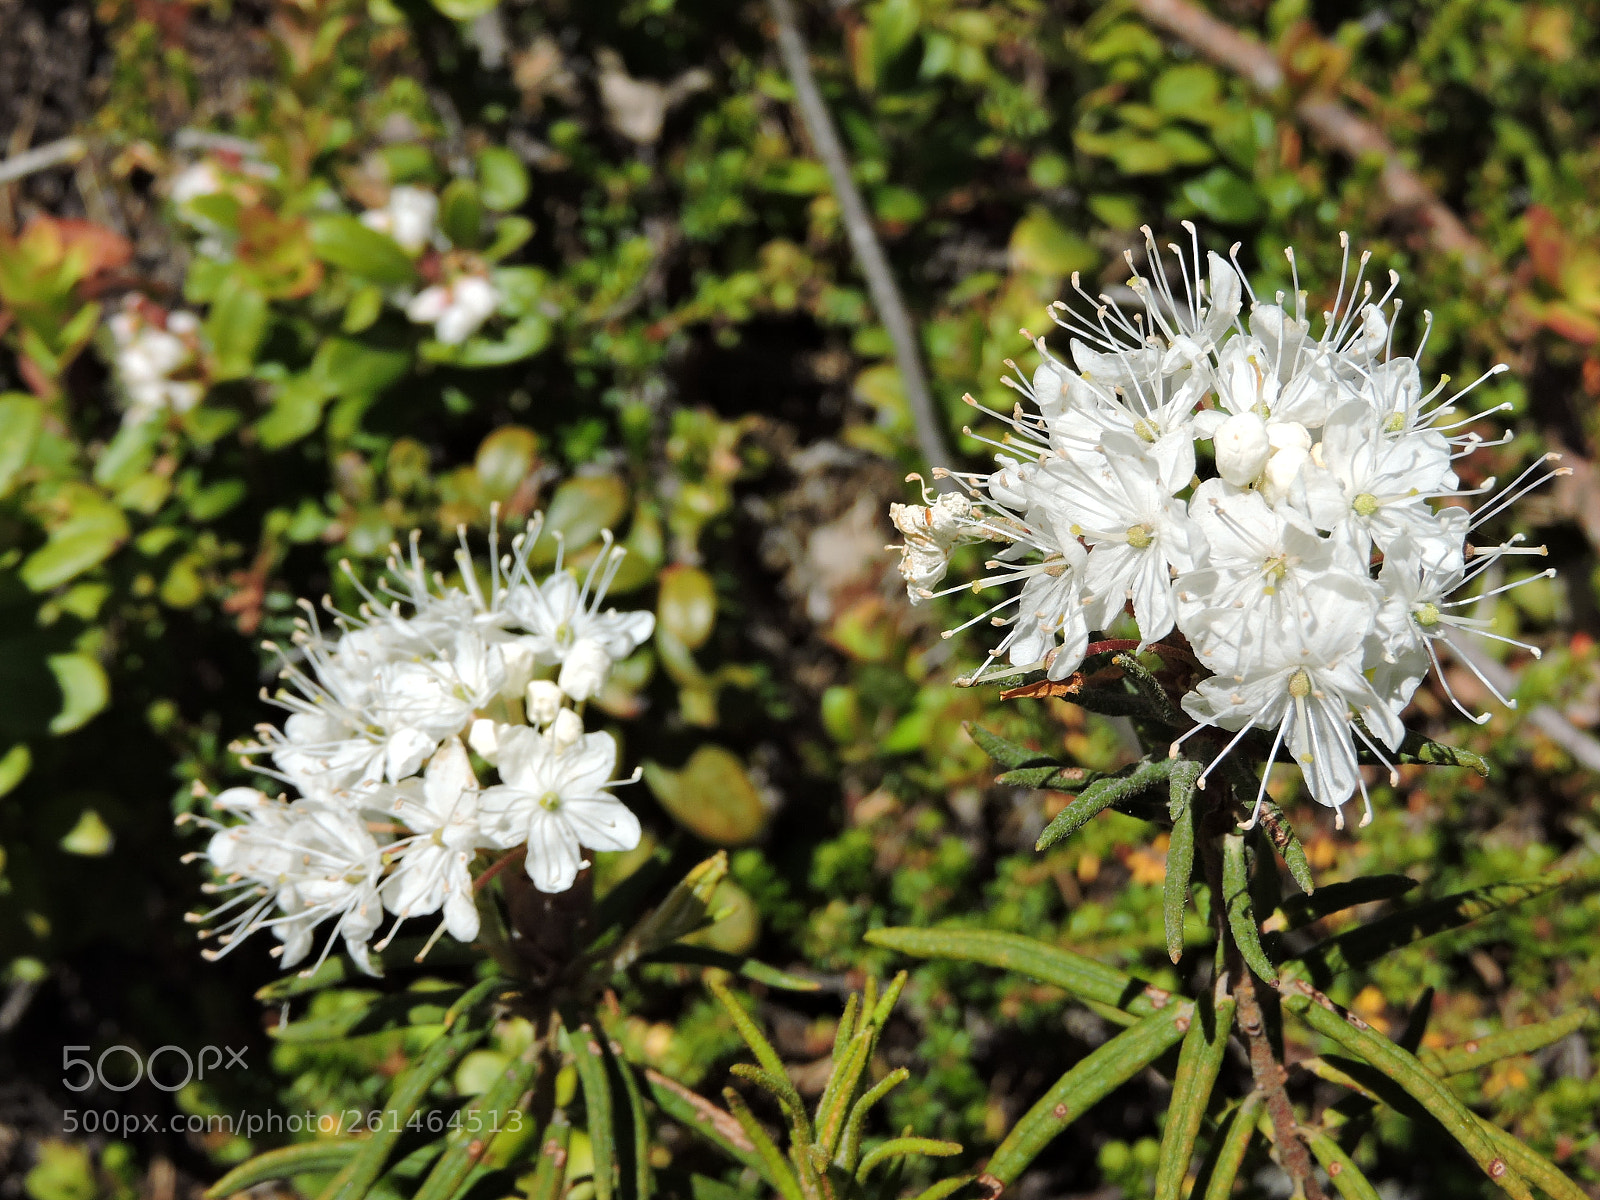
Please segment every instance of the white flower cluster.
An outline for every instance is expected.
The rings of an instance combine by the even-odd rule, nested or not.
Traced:
[[[1005,544],[972,588],[1017,584],[1016,592],[978,617],[1008,629],[973,681],[1040,667],[1060,681],[1083,663],[1092,630],[1106,630],[1130,605],[1142,646],[1180,632],[1210,675],[1182,698],[1196,724],[1180,741],[1212,726],[1234,733],[1207,773],[1253,728],[1274,734],[1268,770],[1285,742],[1317,801],[1340,812],[1358,788],[1372,813],[1358,765],[1358,745],[1387,765],[1405,735],[1399,716],[1457,631],[1505,641],[1469,612],[1479,597],[1449,598],[1507,555],[1543,553],[1543,548],[1469,545],[1470,533],[1550,475],[1547,456],[1475,512],[1449,502],[1494,490],[1462,487],[1453,463],[1485,443],[1453,405],[1468,389],[1440,399],[1448,380],[1425,392],[1416,359],[1391,353],[1398,275],[1375,300],[1364,253],[1351,280],[1348,238],[1338,291],[1314,336],[1296,271],[1294,299],[1257,297],[1235,261],[1209,254],[1174,247],[1182,283],[1170,284],[1150,230],[1145,229],[1152,278],[1135,271],[1128,285],[1141,310],[1131,315],[1109,295],[1092,300],[1088,317],[1057,302],[1051,318],[1070,334],[1071,366],[1035,341],[1043,360],[1030,381],[1006,380],[1030,402],[1003,419],[1010,427],[991,473],[935,472],[960,489],[891,509],[891,520],[904,537],[901,568],[913,603],[933,596],[956,545],[985,541]]]
[[[129,295],[122,308],[107,321],[115,346],[113,364],[115,375],[125,399],[124,424],[136,425],[168,411],[181,414],[190,410],[203,398],[204,385],[193,377],[197,372],[199,357],[199,318],[186,311],[165,312],[141,296]]]
[[[335,614],[333,632],[323,628],[309,603],[294,638],[298,664],[287,660],[275,702],[290,713],[281,727],[261,725],[257,741],[239,747],[249,766],[294,788],[299,798],[271,797],[252,787],[232,787],[212,802],[237,823],[203,822],[215,830],[204,853],[219,879],[209,888],[229,898],[197,921],[211,922],[221,955],[254,930],[270,928],[283,945],[274,950],[288,967],[308,955],[316,926],[336,920],[318,965],[338,936],[360,968],[370,971],[369,945],[386,910],[396,918],[380,949],[405,919],[443,913],[438,930],[468,943],[480,932],[472,869],[479,852],[524,849],[526,874],[541,891],[569,889],[584,865],[583,850],[631,850],[641,837],[638,819],[612,792],[618,748],[609,732],[586,732],[580,708],[602,688],[614,663],[637,649],[653,633],[653,614],[600,608],[624,553],[607,535],[583,580],[558,557],[551,575],[536,582],[528,560],[541,528],[536,519],[503,556],[492,532],[487,577],[482,579],[464,545],[456,554],[460,585],[429,574],[413,536],[409,555],[396,548],[378,591],[366,589],[345,566],[365,601],[357,615]],[[500,782],[484,787],[476,777],[467,747],[495,769]],[[268,755],[273,766],[255,765],[249,755]]]
[[[433,325],[435,340],[446,345],[458,345],[466,341],[497,311],[501,295],[479,263],[454,261],[440,258],[445,277],[405,301],[406,316],[414,323]],[[365,211],[360,218],[366,226],[389,235],[406,253],[415,257],[432,248],[448,252],[449,244],[437,227],[439,199],[432,191],[410,185],[394,186],[384,207]]]

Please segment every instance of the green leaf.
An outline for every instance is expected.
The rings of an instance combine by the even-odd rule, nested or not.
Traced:
[[[445,16],[458,21],[471,21],[492,11],[498,6],[500,0],[432,0],[434,8]]]
[[[319,346],[310,366],[310,374],[324,386],[330,396],[346,396],[352,394],[376,395],[403,378],[410,366],[410,355],[404,350],[386,349],[353,339],[328,336]]]
[[[312,248],[321,260],[373,283],[391,287],[415,285],[418,278],[414,264],[401,248],[388,236],[363,224],[359,219],[345,215],[325,215],[312,219],[310,226]]]
[[[309,1017],[276,1026],[271,1032],[272,1040],[292,1044],[311,1044],[343,1041],[376,1033],[423,1025],[436,1025],[442,1022],[449,1007],[463,995],[465,989],[455,987],[438,991],[409,991],[393,995],[373,994],[369,1001],[319,1016]]]
[[[1098,255],[1088,243],[1065,227],[1047,209],[1034,206],[1014,227],[1009,241],[1008,252],[1013,269],[1057,278],[1069,276],[1074,272],[1090,271],[1097,265]]]
[[[1174,728],[1181,728],[1186,722],[1182,714],[1177,711],[1165,689],[1153,674],[1131,654],[1119,653],[1113,657],[1113,664],[1122,670],[1126,679],[1130,682],[1149,705],[1158,720]]]
[[[1189,63],[1167,67],[1154,81],[1151,88],[1151,101],[1156,110],[1165,115],[1203,121],[1220,100],[1221,84],[1215,69],[1202,64]]]
[[[714,626],[716,614],[716,595],[710,576],[698,567],[679,564],[667,568],[661,572],[657,604],[658,624],[691,651],[700,648],[708,638]]]
[[[1421,1104],[1469,1154],[1490,1179],[1519,1200],[1532,1200],[1532,1194],[1522,1177],[1511,1171],[1472,1113],[1458,1097],[1412,1055],[1343,1012],[1301,983],[1299,989],[1285,993],[1283,1007],[1355,1056],[1371,1064]]]
[[[439,227],[455,248],[469,250],[478,248],[484,233],[485,209],[477,185],[468,179],[460,178],[453,180],[440,195]]]
[[[1106,808],[1151,789],[1170,778],[1176,760],[1161,758],[1135,764],[1113,775],[1099,779],[1084,789],[1071,804],[1054,818],[1038,838],[1035,849],[1041,851],[1072,834]]]
[[[19,742],[12,745],[0,759],[0,797],[4,797],[18,786],[26,776],[32,765],[31,751],[26,743]]]
[[[702,840],[718,846],[739,846],[754,840],[766,826],[768,813],[741,760],[730,751],[709,742],[698,747],[681,770],[674,772],[647,760],[642,765],[645,779],[655,797],[674,819]]]
[[[1219,975],[1213,998],[1201,1000],[1183,1041],[1158,1157],[1154,1200],[1179,1200],[1205,1113],[1228,1045],[1235,1006],[1234,998],[1226,992],[1227,976]]]
[[[1347,1153],[1326,1133],[1307,1127],[1304,1131],[1307,1143],[1314,1156],[1328,1174],[1331,1182],[1344,1200],[1381,1200],[1379,1192],[1367,1179]]]
[[[646,1082],[657,1105],[665,1114],[710,1142],[731,1158],[756,1172],[770,1187],[779,1188],[779,1182],[769,1172],[769,1164],[758,1152],[735,1118],[708,1100],[652,1069],[646,1069],[645,1074]]]
[[[803,1112],[803,1107],[798,1094],[790,1083],[783,1062],[737,997],[715,978],[707,978],[707,986],[732,1018],[736,1028],[757,1059],[761,1067],[777,1081],[780,1087],[779,1095],[788,1104]]]
[[[218,1200],[252,1188],[260,1184],[280,1180],[290,1180],[302,1175],[336,1171],[346,1166],[363,1144],[357,1139],[350,1138],[337,1140],[324,1140],[292,1145],[268,1151],[255,1156],[231,1170],[204,1192],[208,1200]]]
[[[617,1142],[619,1153],[619,1190],[623,1200],[647,1200],[653,1193],[650,1159],[650,1124],[641,1092],[631,1066],[608,1039],[601,1042],[606,1064],[614,1086],[620,1089],[624,1104],[617,1108],[618,1125]]]
[[[1315,892],[1315,883],[1303,845],[1285,816],[1275,803],[1263,798],[1261,818],[1261,825],[1290,870],[1291,875],[1304,892],[1309,895]]]
[[[527,1190],[527,1200],[557,1200],[564,1192],[565,1176],[571,1127],[564,1111],[557,1110],[547,1126],[531,1184]]]
[[[1247,224],[1259,219],[1263,210],[1262,202],[1254,186],[1231,169],[1220,165],[1183,184],[1182,195],[1196,208],[1207,217],[1221,224]]]
[[[253,371],[257,354],[266,331],[269,312],[266,298],[260,291],[250,285],[242,272],[236,271],[228,276],[213,303],[203,326],[213,354],[213,379],[219,381],[245,377]]]
[[[470,1122],[464,1122],[448,1134],[443,1152],[422,1184],[413,1194],[411,1200],[452,1200],[487,1153],[494,1140],[494,1135],[484,1135],[471,1129]],[[518,1109],[523,1096],[531,1087],[540,1065],[541,1047],[536,1044],[497,1071],[493,1082],[478,1101],[477,1110],[509,1118],[509,1113]]]
[[[1418,886],[1416,881],[1404,875],[1382,874],[1325,886],[1313,895],[1292,896],[1279,905],[1285,921],[1284,928],[1295,929],[1338,911],[1363,904],[1398,898]]]
[[[161,440],[163,430],[160,422],[148,421],[123,426],[105,447],[96,460],[93,473],[94,482],[107,489],[121,488],[149,468]]]
[[[1424,1049],[1418,1055],[1424,1066],[1440,1076],[1449,1076],[1473,1070],[1508,1056],[1533,1053],[1585,1027],[1593,1015],[1589,1009],[1579,1008],[1552,1020],[1521,1026],[1440,1050]]]
[[[276,390],[271,409],[255,425],[255,432],[264,447],[270,450],[280,449],[308,435],[316,429],[321,420],[323,406],[334,394],[324,380],[308,371],[288,377]]]
[[[1433,741],[1414,731],[1409,730],[1393,760],[1398,763],[1415,763],[1431,765],[1468,767],[1484,778],[1489,778],[1491,771],[1487,761],[1472,751],[1449,746]]]
[[[1476,1117],[1481,1129],[1492,1141],[1512,1170],[1524,1177],[1553,1200],[1590,1200],[1590,1194],[1575,1183],[1553,1163],[1515,1136],[1481,1117]]]
[[[1017,1123],[991,1157],[987,1171],[1005,1184],[1011,1184],[1055,1136],[1095,1104],[1146,1067],[1184,1036],[1195,1016],[1195,1004],[1188,1001],[1153,1014],[1096,1049],[1066,1073]]]
[[[453,1005],[446,1017],[446,1031],[428,1046],[416,1063],[397,1076],[378,1128],[363,1141],[356,1155],[325,1189],[320,1200],[362,1200],[381,1175],[406,1126],[436,1083],[452,1072],[461,1057],[486,1035],[487,1030],[477,1010],[480,1004],[507,987],[506,981],[493,977],[472,987]]]
[[[1223,843],[1223,892],[1229,927],[1245,961],[1258,977],[1270,984],[1277,984],[1278,972],[1263,949],[1250,895],[1245,838],[1236,832],[1225,835]]]
[[[1206,1200],[1227,1200],[1232,1195],[1235,1183],[1256,1128],[1257,1115],[1265,1099],[1263,1092],[1253,1090],[1223,1119],[1199,1172],[1191,1195]]]
[[[1026,768],[1041,768],[1047,766],[1053,771],[1062,769],[1062,765],[1048,754],[1004,739],[979,726],[969,723],[964,726],[967,733],[978,746],[996,762],[1009,771]]]
[[[527,477],[538,460],[539,438],[532,430],[516,425],[504,425],[491,432],[479,445],[473,463],[486,499],[503,501],[508,500]]]
[[[614,527],[627,512],[629,500],[628,489],[620,479],[610,475],[577,476],[564,482],[555,492],[545,510],[545,518],[540,537],[529,554],[530,565],[543,566],[555,561],[559,534],[568,557],[593,542],[604,529]]]
[[[959,1154],[963,1148],[960,1143],[929,1138],[911,1136],[889,1139],[864,1156],[856,1174],[857,1181],[863,1183],[877,1165],[895,1158],[916,1155],[946,1157]]]
[[[126,519],[112,504],[103,501],[83,504],[61,525],[52,530],[46,543],[25,558],[19,571],[23,582],[35,592],[48,591],[97,566],[115,552],[130,533]]]
[[[1193,807],[1194,785],[1200,770],[1200,764],[1186,761],[1181,771],[1175,768],[1172,774],[1172,795],[1171,808],[1173,824],[1167,853],[1163,886],[1163,912],[1166,947],[1174,965],[1181,960],[1184,941],[1184,920],[1191,884],[1198,816]]]
[[[587,1023],[567,1028],[566,1042],[574,1061],[584,1097],[594,1170],[593,1176],[596,1200],[609,1200],[613,1194],[616,1157],[611,1089],[597,1036]]]
[[[530,186],[528,171],[515,153],[502,147],[491,146],[479,151],[476,161],[482,201],[485,207],[496,212],[508,212],[521,206],[528,197]]]
[[[0,394],[0,498],[9,493],[19,473],[29,462],[42,422],[43,410],[41,402],[34,397],[19,393]]]
[[[1169,993],[1074,952],[1017,934],[987,930],[935,929],[892,927],[867,931],[864,937],[869,944],[923,958],[942,958],[976,962],[1010,971],[1060,988],[1079,999],[1119,1008],[1140,1017],[1161,1012],[1172,1000]]]
[[[534,222],[520,216],[513,215],[500,218],[495,223],[490,243],[480,251],[480,257],[491,263],[499,262],[519,249],[531,239],[535,229]],[[532,271],[536,268],[519,267],[499,269],[504,270]],[[500,286],[498,277],[500,272],[496,271],[494,275],[497,287]]]
[[[648,963],[672,963],[716,968],[780,990],[811,992],[818,990],[821,985],[815,980],[788,973],[752,958],[743,957],[707,947],[678,943],[643,957],[640,961]]]
[[[83,653],[49,655],[47,662],[62,696],[61,707],[49,722],[49,732],[59,735],[79,729],[105,708],[110,696],[109,680],[99,661],[91,655]]]
[[[1507,882],[1464,891],[1438,900],[1417,905],[1320,942],[1285,965],[1321,988],[1344,970],[1362,967],[1399,948],[1513,906],[1565,885],[1574,877],[1572,872],[1563,872],[1532,880]]]
[[[114,835],[96,810],[90,808],[83,811],[72,829],[60,839],[59,847],[67,853],[87,857],[100,857],[109,853],[114,846]]]

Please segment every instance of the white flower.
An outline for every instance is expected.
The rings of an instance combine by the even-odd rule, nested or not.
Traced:
[[[628,850],[638,845],[641,831],[637,816],[607,791],[616,762],[616,742],[605,732],[590,733],[565,746],[527,727],[508,727],[500,731],[498,769],[503,783],[484,790],[478,803],[485,833],[492,844],[503,847],[527,845],[526,872],[539,890],[554,893],[571,887],[583,865],[582,847],[598,850]]]
[[[466,752],[458,739],[451,738],[434,754],[422,779],[407,779],[393,788],[391,810],[414,835],[391,844],[385,855],[399,857],[383,888],[385,906],[402,919],[443,911],[446,930],[459,941],[470,942],[478,936],[479,918],[474,901],[470,864],[482,840],[477,813],[477,784]]]
[[[986,621],[1009,629],[965,684],[1044,667],[1058,681],[1080,667],[1094,630],[1107,630],[1130,602],[1143,646],[1178,630],[1212,675],[1182,699],[1199,724],[1235,731],[1275,729],[1300,764],[1317,800],[1337,810],[1361,786],[1355,746],[1363,742],[1380,763],[1404,735],[1398,716],[1455,631],[1483,632],[1481,621],[1452,614],[1469,601],[1444,599],[1495,560],[1537,550],[1508,543],[1488,549],[1468,547],[1466,537],[1552,473],[1543,458],[1476,512],[1441,504],[1492,490],[1462,488],[1453,464],[1485,443],[1454,404],[1502,368],[1496,366],[1468,388],[1440,400],[1445,382],[1425,394],[1415,358],[1391,354],[1398,276],[1375,298],[1364,253],[1351,274],[1348,238],[1337,290],[1318,334],[1313,331],[1292,250],[1293,296],[1259,297],[1233,263],[1178,246],[1176,284],[1146,228],[1147,275],[1134,265],[1128,287],[1144,310],[1130,314],[1115,295],[1091,297],[1072,281],[1088,312],[1054,304],[1051,318],[1069,333],[1070,365],[1036,339],[1042,361],[1031,376],[1004,380],[1027,401],[1009,414],[987,414],[1008,427],[989,473],[934,472],[957,481],[963,494],[926,507],[894,505],[890,517],[905,536],[901,569],[913,601],[962,589],[929,590],[946,576],[951,546],[984,538],[1000,546],[973,587],[1018,588],[960,628]]]
[[[122,309],[107,321],[116,347],[113,359],[115,375],[125,401],[124,424],[134,425],[169,412],[183,414],[196,406],[204,395],[203,385],[192,379],[177,379],[173,376],[193,371],[198,365],[198,320],[189,312],[157,313],[154,321],[148,315],[152,307],[143,297],[129,296]]]
[[[433,324],[435,340],[446,345],[460,345],[475,333],[496,312],[500,299],[499,292],[486,277],[479,275],[463,275],[449,283],[430,286],[415,296],[406,307],[407,317],[416,324]]]
[[[600,605],[621,561],[622,550],[613,547],[607,533],[601,553],[593,561],[581,585],[572,570],[562,568],[560,557],[551,576],[537,585],[524,572],[512,581],[501,604],[509,622],[525,631],[523,641],[540,664],[563,667],[558,687],[576,700],[595,694],[612,664],[632,654],[654,631],[654,615],[647,611],[620,613],[614,609],[600,610]],[[569,676],[566,665],[570,656],[577,660]]]
[[[391,190],[387,203],[383,208],[367,210],[360,218],[365,225],[388,235],[408,254],[417,255],[431,243],[435,232],[439,203],[436,195],[428,190],[408,185],[399,185]]]

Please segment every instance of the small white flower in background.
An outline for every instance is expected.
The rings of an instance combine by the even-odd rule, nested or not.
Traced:
[[[215,164],[207,160],[200,160],[185,167],[172,176],[168,184],[168,193],[174,204],[183,207],[200,198],[221,193],[225,190],[225,183]]]
[[[413,323],[434,325],[434,339],[446,345],[459,345],[475,333],[495,313],[500,301],[499,292],[485,275],[462,275],[447,283],[430,286],[415,296],[406,307],[407,316]]]
[[[204,384],[192,378],[173,378],[197,373],[199,362],[199,318],[186,311],[163,312],[142,296],[128,296],[123,307],[107,321],[115,347],[112,369],[125,399],[124,424],[138,424],[168,412],[182,414],[194,408],[204,396]]]
[[[1022,586],[961,628],[986,621],[1008,628],[969,683],[1040,669],[1059,681],[1081,666],[1092,631],[1108,629],[1129,611],[1145,646],[1177,629],[1212,675],[1182,699],[1197,723],[1180,741],[1211,727],[1234,735],[1206,769],[1208,776],[1253,728],[1275,737],[1267,766],[1285,742],[1318,802],[1340,811],[1358,790],[1371,817],[1358,751],[1387,766],[1405,735],[1399,717],[1429,669],[1439,672],[1438,645],[1466,632],[1506,642],[1481,620],[1455,613],[1483,597],[1447,598],[1510,555],[1544,553],[1516,544],[1469,546],[1467,535],[1552,474],[1547,455],[1473,514],[1459,503],[1494,488],[1463,489],[1453,464],[1486,442],[1466,427],[1488,414],[1461,412],[1456,402],[1503,366],[1449,397],[1424,391],[1415,359],[1391,354],[1398,276],[1375,298],[1364,253],[1351,277],[1348,248],[1333,304],[1314,335],[1292,250],[1293,297],[1257,295],[1234,261],[1202,252],[1191,225],[1191,249],[1171,245],[1182,281],[1175,285],[1147,228],[1148,279],[1126,255],[1141,310],[1130,315],[1111,296],[1090,297],[1072,277],[1087,313],[1056,303],[1051,318],[1068,333],[1072,367],[1034,339],[1043,360],[1032,376],[1005,380],[1029,402],[995,418],[1010,426],[991,473],[934,472],[962,489],[921,506],[891,505],[891,521],[903,536],[901,569],[913,604],[936,594],[954,546],[982,540],[1002,544],[972,587]]]
[[[624,553],[606,531],[582,581],[558,553],[550,576],[538,580],[528,560],[543,528],[539,517],[505,549],[494,527],[483,573],[464,545],[456,554],[459,585],[429,571],[414,534],[408,553],[395,547],[380,585],[370,588],[343,564],[363,603],[356,614],[334,612],[331,628],[306,601],[274,701],[289,713],[282,726],[262,725],[255,741],[239,746],[247,764],[295,789],[299,798],[270,798],[255,788],[230,788],[211,802],[220,819],[201,818],[213,832],[204,854],[219,880],[208,888],[227,899],[201,916],[221,955],[258,928],[274,930],[285,966],[305,959],[319,924],[336,921],[317,962],[339,937],[361,970],[373,970],[368,951],[385,907],[396,919],[380,950],[406,920],[440,915],[437,931],[470,942],[480,931],[472,876],[481,852],[526,848],[526,873],[545,892],[568,889],[584,866],[584,850],[632,849],[640,837],[639,821],[611,792],[617,748],[609,733],[586,731],[577,705],[601,688],[614,662],[634,652],[654,630],[653,614],[600,609]],[[479,788],[467,745],[499,773],[499,782]],[[509,682],[507,662],[520,663],[521,678]]]
[[[368,227],[388,235],[408,254],[418,255],[434,241],[439,205],[437,196],[429,190],[409,185],[400,185],[393,188],[384,207],[365,211],[360,219]]]

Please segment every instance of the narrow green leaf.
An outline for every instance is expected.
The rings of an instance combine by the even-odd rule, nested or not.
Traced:
[[[619,1048],[607,1040],[602,1043],[608,1071],[619,1086],[625,1105],[617,1114],[624,1119],[618,1137],[621,1200],[645,1200],[653,1193],[649,1156],[650,1127],[641,1092],[631,1066],[621,1054]]]
[[[1212,1143],[1210,1152],[1203,1163],[1191,1195],[1201,1197],[1205,1200],[1229,1200],[1256,1127],[1256,1117],[1264,1101],[1264,1093],[1252,1090],[1224,1119]]]
[[[571,1125],[564,1111],[556,1110],[545,1130],[542,1145],[526,1200],[555,1200],[563,1194],[564,1189]]]
[[[808,992],[818,990],[820,985],[817,981],[783,971],[752,958],[738,956],[710,948],[679,943],[643,957],[640,961],[644,963],[669,963],[715,967],[780,990]]]
[[[915,1196],[911,1200],[944,1200],[973,1181],[977,1177],[970,1175],[963,1175],[950,1178],[937,1182]]]
[[[1123,670],[1125,676],[1150,706],[1157,719],[1168,726],[1181,727],[1187,723],[1174,707],[1170,697],[1155,676],[1144,667],[1132,654],[1122,653],[1113,657],[1113,663]]]
[[[443,1153],[411,1200],[450,1200],[455,1197],[487,1153],[496,1135],[471,1131],[469,1122],[447,1134]],[[503,1115],[520,1108],[522,1100],[538,1072],[542,1048],[536,1044],[501,1069],[488,1089],[477,1102],[477,1110]]]
[[[771,1187],[778,1188],[777,1180],[769,1175],[767,1162],[760,1155],[736,1119],[707,1099],[652,1069],[646,1068],[645,1077],[653,1098],[660,1109],[672,1119],[706,1139],[731,1158],[754,1171]]]
[[[1038,767],[1048,765],[1058,768],[1062,765],[1045,752],[1029,748],[1002,738],[979,726],[968,723],[965,728],[972,740],[996,762],[1009,770],[1027,767]]]
[[[860,1152],[860,1135],[867,1115],[872,1107],[892,1090],[909,1077],[910,1073],[906,1067],[900,1067],[891,1072],[871,1088],[864,1092],[851,1109],[834,1161],[837,1166],[852,1174],[858,1164]]]
[[[1017,1123],[992,1156],[988,1171],[1003,1183],[1011,1184],[1054,1137],[1096,1103],[1156,1059],[1185,1035],[1196,1013],[1193,1002],[1184,1002],[1154,1014],[1102,1045],[1068,1071]]]
[[[1313,994],[1302,985],[1284,996],[1283,1006],[1320,1033],[1385,1074],[1424,1107],[1468,1153],[1493,1182],[1519,1200],[1532,1200],[1532,1193],[1519,1175],[1511,1171],[1492,1140],[1485,1136],[1474,1115],[1453,1092],[1423,1066],[1420,1061],[1390,1041]]]
[[[306,1018],[275,1027],[270,1034],[274,1041],[296,1044],[336,1041],[404,1027],[440,1023],[448,1007],[464,994],[465,988],[450,988],[439,991],[411,991],[390,995],[375,994],[368,1004],[351,1007],[325,1016]]]
[[[1177,760],[1163,758],[1143,761],[1113,775],[1099,779],[1084,789],[1071,804],[1054,818],[1037,840],[1036,850],[1042,850],[1072,834],[1108,806],[1153,788],[1170,778]]]
[[[785,1200],[804,1200],[800,1185],[793,1171],[775,1144],[750,1111],[736,1091],[728,1087],[723,1093],[729,1110],[762,1162],[764,1169],[760,1172]]]
[[[1201,764],[1185,761],[1174,766],[1171,776],[1169,809],[1172,825],[1165,867],[1163,906],[1166,947],[1173,964],[1180,961],[1183,949],[1183,926],[1192,878],[1197,816],[1193,808],[1193,795]]]
[[[917,1155],[940,1157],[954,1156],[962,1151],[961,1143],[921,1137],[901,1137],[888,1140],[865,1155],[856,1173],[856,1181],[864,1183],[874,1168],[881,1163],[895,1158]]]
[[[1407,876],[1398,874],[1382,874],[1324,886],[1314,894],[1289,897],[1279,906],[1285,921],[1283,928],[1296,929],[1335,912],[1362,904],[1398,898],[1417,886],[1417,882]]]
[[[869,1026],[851,1040],[850,1050],[835,1065],[816,1110],[816,1144],[825,1159],[831,1159],[841,1144],[844,1135],[857,1085],[869,1062],[875,1040]]]
[[[1508,1056],[1532,1053],[1558,1041],[1588,1024],[1592,1015],[1591,1010],[1580,1008],[1552,1020],[1518,1027],[1440,1050],[1423,1049],[1418,1056],[1424,1066],[1439,1076],[1449,1076],[1472,1070]]]
[[[1394,950],[1449,929],[1455,928],[1558,888],[1574,878],[1569,871],[1537,879],[1489,885],[1414,906],[1319,943],[1294,960],[1296,973],[1303,972],[1317,987],[1323,987],[1342,971],[1364,966]]]
[[[1327,1172],[1332,1183],[1344,1200],[1382,1200],[1377,1190],[1366,1178],[1346,1152],[1327,1134],[1311,1128],[1304,1128],[1307,1143],[1312,1153]]]
[[[1512,1170],[1521,1175],[1554,1200],[1590,1200],[1590,1193],[1581,1188],[1554,1164],[1514,1135],[1479,1116],[1478,1121],[1485,1134],[1489,1136]]]
[[[1179,1200],[1200,1130],[1231,1034],[1235,1000],[1227,992],[1227,974],[1220,975],[1212,998],[1199,1001],[1194,1018],[1184,1036],[1158,1158],[1154,1200]]]
[[[1113,1006],[1142,1017],[1153,1014],[1168,1004],[1171,995],[1155,986],[1063,948],[1020,935],[986,930],[892,927],[868,931],[864,936],[869,944],[924,958],[942,958],[976,962],[1014,972],[1060,988],[1079,999]]]
[[[485,1036],[488,1028],[476,1018],[479,1004],[507,987],[506,981],[496,978],[480,981],[457,1000],[446,1015],[446,1031],[425,1050],[417,1063],[398,1076],[378,1129],[365,1139],[356,1155],[322,1193],[322,1200],[361,1200],[377,1181],[405,1128],[433,1085],[453,1069],[463,1055]]]
[[[1473,752],[1435,742],[1414,731],[1409,731],[1393,759],[1397,763],[1413,763],[1446,766],[1462,766],[1472,768],[1480,777],[1489,778],[1491,771],[1487,761]]]
[[[1277,851],[1283,858],[1292,876],[1303,892],[1309,895],[1315,892],[1315,883],[1303,845],[1282,810],[1270,800],[1263,799],[1261,818],[1261,824]]]
[[[782,1090],[778,1093],[793,1109],[803,1114],[804,1106],[789,1080],[786,1069],[780,1057],[739,1001],[720,981],[709,979],[707,985],[732,1018],[738,1031],[749,1046],[760,1064],[776,1081],[781,1081]]]
[[[231,1170],[206,1191],[207,1200],[217,1200],[271,1181],[292,1179],[299,1176],[339,1170],[345,1166],[360,1148],[362,1144],[358,1138],[309,1142],[271,1150],[255,1156]]]
[[[1223,885],[1225,906],[1230,929],[1244,959],[1253,972],[1265,982],[1276,985],[1278,972],[1261,946],[1259,927],[1255,917],[1250,895],[1245,840],[1241,834],[1229,833],[1223,839]]]
[[[616,1153],[611,1089],[597,1036],[587,1023],[568,1028],[567,1044],[572,1054],[585,1102],[588,1131],[593,1159],[595,1193],[597,1200],[610,1200],[614,1191]]]
[[[1077,793],[1086,786],[1109,776],[1105,773],[1081,767],[1065,767],[1057,764],[1020,768],[1004,772],[996,777],[995,782],[1011,786],[1062,791]]]

